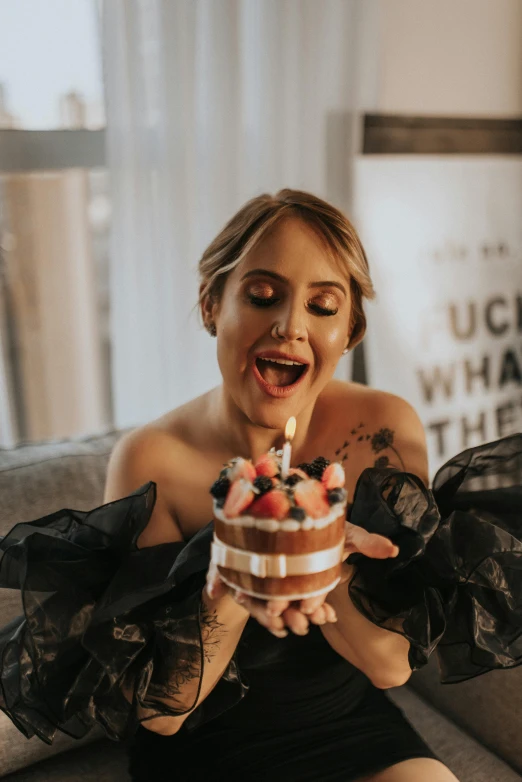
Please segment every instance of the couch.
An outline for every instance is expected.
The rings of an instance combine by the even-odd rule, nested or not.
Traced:
[[[522,782],[522,667],[508,671],[494,672],[462,684],[442,686],[438,681],[436,662],[434,658],[426,668],[413,674],[406,686],[389,691],[390,696],[406,714],[415,727],[462,782]],[[108,457],[120,433],[111,433],[87,439],[22,446],[9,450],[0,450],[0,535],[4,534],[14,523],[33,519],[64,507],[86,510],[101,504]],[[76,782],[123,782],[129,779],[123,746],[104,737],[101,730],[96,730],[79,742],[60,734],[50,748],[35,737],[28,741],[0,711],[0,778],[14,782]],[[18,593],[0,589],[0,621],[3,625],[21,612]]]

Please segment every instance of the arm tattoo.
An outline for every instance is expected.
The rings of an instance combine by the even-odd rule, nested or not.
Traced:
[[[202,602],[200,611],[202,635],[205,661],[209,663],[219,651],[221,641],[226,633],[225,625],[217,620],[217,610],[207,608]]]
[[[358,426],[352,429],[350,433],[352,439],[346,439],[342,445],[335,450],[335,456],[341,456],[342,463],[348,459],[348,450],[352,442],[357,443],[369,442],[371,449],[374,454],[380,454],[375,460],[374,467],[386,467],[390,465],[390,458],[385,454],[381,454],[381,452],[387,450],[393,451],[403,470],[405,470],[405,465],[399,453],[394,445],[394,431],[388,428],[381,428],[373,434],[365,433],[365,424],[361,422]]]
[[[201,600],[199,616],[199,625],[201,630],[202,648],[199,643],[192,640],[197,630],[190,619],[188,626],[184,627],[185,619],[177,620],[172,628],[171,653],[162,656],[161,664],[156,663],[156,667],[148,688],[147,695],[160,701],[167,702],[171,708],[187,709],[186,700],[190,700],[197,692],[192,688],[197,687],[201,674],[203,661],[209,664],[219,651],[221,641],[226,632],[225,625],[218,621],[216,609],[209,609]]]

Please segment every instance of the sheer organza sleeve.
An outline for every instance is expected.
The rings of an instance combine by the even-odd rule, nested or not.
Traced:
[[[193,709],[199,697],[205,661],[203,640],[211,622],[200,599],[209,563],[213,526],[211,522],[186,543],[168,543],[138,550],[136,543],[152,512],[156,497],[156,485],[151,481],[129,496],[87,512],[64,510],[14,527],[0,542],[0,587],[20,590],[24,614],[0,630],[0,708],[28,738],[34,735],[51,744],[57,729],[79,739],[98,722],[111,739],[122,739],[132,735],[140,721],[162,715],[179,716]],[[240,700],[246,691],[234,656],[214,690],[188,717],[186,723],[189,728],[214,717]]]
[[[414,475],[391,468],[369,468],[360,475],[349,517],[351,522],[391,538],[400,548],[397,559],[373,560],[355,553],[347,561],[357,566],[349,588],[351,598],[360,611],[374,623],[404,635],[410,642],[409,662],[412,670],[424,665],[433,651],[437,651],[442,682],[449,683],[468,679],[493,669],[514,667],[522,662],[522,434],[467,450],[448,461],[437,473],[431,491]]]

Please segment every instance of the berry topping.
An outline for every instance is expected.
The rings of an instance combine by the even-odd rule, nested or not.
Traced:
[[[293,486],[303,479],[299,474],[295,473],[289,475],[285,482],[289,487]]]
[[[226,477],[220,477],[213,483],[210,489],[210,492],[213,497],[217,499],[226,497],[230,487],[230,480]]]
[[[259,518],[270,518],[278,520],[283,520],[287,515],[290,508],[290,502],[287,494],[283,491],[278,489],[274,489],[262,495],[253,502],[249,512],[253,516]]]
[[[232,461],[228,474],[229,481],[235,481],[241,478],[251,482],[256,478],[256,471],[251,461],[238,456],[237,458]]]
[[[320,472],[320,478],[325,470],[330,464],[330,460],[329,460],[324,457],[320,456],[313,459],[312,465],[315,471]]]
[[[265,476],[260,475],[256,477],[253,482],[254,487],[259,490],[260,494],[263,494],[269,491],[273,488],[272,478]]]
[[[345,483],[345,475],[343,467],[339,462],[335,462],[326,467],[322,476],[322,481],[326,489],[334,489],[343,487]]]
[[[327,491],[328,502],[332,505],[338,503],[345,502],[347,497],[347,491],[343,488],[334,488]]]
[[[301,469],[297,468],[290,468],[289,471],[289,476],[296,475],[300,477],[302,479],[306,479],[309,477],[308,474]]]
[[[279,472],[279,463],[275,453],[268,453],[262,455],[255,464],[255,470],[258,476],[275,477]]]
[[[298,465],[298,469],[304,471],[309,477],[317,480],[321,480],[323,473],[326,468],[330,463],[328,459],[320,456],[315,459],[310,463],[302,463]]]
[[[290,518],[291,518],[297,521],[304,521],[306,517],[306,512],[302,507],[294,506],[290,508],[289,514]]]
[[[254,493],[252,484],[243,478],[241,478],[232,484],[228,493],[223,509],[224,514],[229,518],[233,518],[240,514],[247,507],[251,504],[254,498]]]
[[[296,504],[301,507],[313,518],[319,518],[325,515],[330,511],[326,490],[322,483],[315,480],[303,480],[296,485],[294,492],[294,496]]]

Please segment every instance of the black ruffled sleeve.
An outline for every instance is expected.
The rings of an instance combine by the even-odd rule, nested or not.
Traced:
[[[359,478],[349,517],[351,522],[391,538],[400,548],[397,559],[373,560],[359,554],[350,555],[348,562],[357,565],[349,588],[352,600],[361,612],[374,623],[404,635],[410,642],[409,662],[412,669],[422,667],[436,648],[443,683],[462,681],[494,669],[515,667],[522,662],[522,435],[516,435],[465,451],[448,461],[437,473],[431,491],[414,475],[391,468],[369,468]]]
[[[208,619],[201,598],[209,562],[213,526],[211,522],[187,542],[164,544],[138,550],[136,543],[153,510],[156,497],[156,485],[151,481],[129,496],[87,512],[63,510],[32,522],[16,525],[0,542],[0,587],[20,589],[24,614],[0,630],[0,708],[28,738],[34,735],[51,744],[57,729],[79,739],[99,722],[111,739],[122,739],[132,735],[147,708],[146,719],[161,715],[176,716],[190,712],[198,698],[204,669],[203,640]],[[189,729],[219,714],[240,700],[248,687],[241,681],[235,655],[214,690],[190,715],[185,723]],[[162,700],[169,699],[174,706],[167,706]]]

